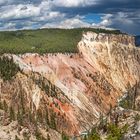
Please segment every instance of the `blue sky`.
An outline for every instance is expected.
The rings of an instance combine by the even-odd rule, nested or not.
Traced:
[[[104,28],[108,28],[119,29],[126,33],[133,34],[140,34],[140,0],[0,0],[0,30],[9,30],[26,29],[49,28],[72,28],[83,27]]]
[[[83,19],[83,21],[90,23],[90,24],[95,23],[97,24],[101,22],[102,20],[101,19],[101,15],[100,14],[88,13],[88,15],[87,13]]]

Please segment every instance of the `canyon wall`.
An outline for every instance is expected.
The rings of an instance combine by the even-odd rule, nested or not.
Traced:
[[[88,32],[83,34],[82,40],[78,43],[79,54],[47,54],[41,55],[37,54],[33,54],[15,55],[7,54],[4,56],[12,57],[15,63],[19,65],[21,71],[16,74],[14,78],[9,81],[3,81],[1,78],[1,98],[6,101],[8,105],[12,105],[15,110],[18,110],[21,101],[19,101],[21,93],[23,97],[23,105],[26,110],[31,110],[33,115],[37,110],[41,110],[44,116],[47,107],[47,111],[55,113],[56,128],[55,129],[60,132],[64,132],[71,136],[78,135],[82,132],[89,129],[97,122],[101,115],[107,114],[117,103],[119,99],[123,96],[125,92],[134,87],[139,82],[140,78],[140,49],[135,47],[134,37],[126,35],[122,35],[98,34],[92,32]]]
[[[83,56],[85,60],[102,73],[109,82],[118,90],[123,92],[127,90],[129,84],[131,88],[132,87],[139,81],[140,71],[140,55],[139,57],[140,50],[134,46],[134,37],[133,37],[126,35],[114,35],[98,34],[90,32],[87,33],[83,35],[83,39],[79,42],[78,47],[80,52]]]

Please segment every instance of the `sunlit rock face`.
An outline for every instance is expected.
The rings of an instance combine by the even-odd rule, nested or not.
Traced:
[[[78,44],[79,53],[75,54],[47,54],[41,55],[37,54],[9,55],[14,58],[14,62],[18,64],[23,71],[16,75],[16,78],[9,82],[2,81],[1,96],[8,102],[14,104],[15,101],[18,102],[18,98],[14,98],[22,92],[24,95],[24,103],[26,108],[31,109],[33,112],[41,108],[44,113],[46,107],[52,110],[56,113],[57,123],[57,128],[59,128],[60,132],[65,131],[69,136],[78,135],[83,131],[91,128],[94,123],[98,120],[101,114],[106,114],[110,109],[116,105],[118,100],[128,89],[133,87],[139,81],[140,75],[140,50],[134,46],[134,38],[130,36],[126,35],[117,35],[97,34],[92,32],[88,32],[83,34],[83,36],[81,40]],[[42,82],[48,89],[42,87]],[[55,107],[56,102],[59,106]],[[50,96],[50,89],[52,93]]]
[[[129,84],[132,88],[139,80],[140,74],[140,50],[134,46],[134,37],[133,37],[126,35],[112,35],[98,34],[89,32],[83,35],[83,39],[79,42],[78,47],[81,54],[83,55],[84,59],[104,75],[104,76],[117,90],[121,91],[125,91],[127,90]]]
[[[23,70],[29,76],[31,72],[38,73],[43,77],[52,83],[56,87],[60,89],[63,94],[58,96],[62,97],[64,96],[67,100],[65,104],[69,106],[65,109],[60,111],[65,113],[69,119],[68,120],[72,122],[72,126],[76,128],[75,132],[78,134],[79,133],[87,128],[87,129],[91,128],[93,124],[97,121],[101,113],[106,114],[112,104],[113,107],[116,103],[118,97],[119,97],[120,93],[116,91],[114,87],[105,79],[103,75],[86,61],[78,54],[67,54],[69,55],[61,54],[49,54],[41,56],[37,54],[27,54],[20,56],[13,56],[16,63],[18,63]],[[36,87],[36,90],[31,91],[31,95],[33,92],[33,101],[38,109],[40,99],[38,99],[40,94]],[[47,93],[43,95],[44,97]]]

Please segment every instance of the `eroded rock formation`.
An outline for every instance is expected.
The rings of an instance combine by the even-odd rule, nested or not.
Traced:
[[[83,34],[83,38],[78,44],[79,54],[46,54],[42,55],[36,54],[12,55],[7,55],[13,58],[14,62],[17,63],[22,71],[17,73],[13,79],[9,81],[3,81],[1,78],[1,99],[6,101],[8,105],[13,107],[16,111],[21,105],[21,99],[25,111],[31,111],[31,113],[35,115],[36,111],[40,110],[43,117],[46,111],[55,113],[55,122],[56,124],[55,129],[61,132],[63,131],[67,134],[71,136],[78,135],[83,131],[91,128],[94,123],[98,120],[101,114],[107,114],[108,111],[116,105],[119,99],[126,92],[136,84],[140,79],[140,49],[135,47],[134,37],[126,35],[115,35],[97,34],[92,32],[88,32]],[[51,113],[48,118],[51,119]]]

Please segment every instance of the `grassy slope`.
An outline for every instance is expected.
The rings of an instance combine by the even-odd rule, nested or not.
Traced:
[[[63,52],[61,53],[68,52],[77,52],[77,43],[80,41],[82,34],[83,31],[93,31],[99,33],[99,32],[110,33],[120,34],[120,31],[108,31],[103,29],[80,28],[76,29],[47,29],[29,30],[17,31],[13,31],[7,32],[9,31],[1,32],[0,33],[0,54],[7,53],[16,53],[14,54],[32,52],[42,53],[46,53]]]

